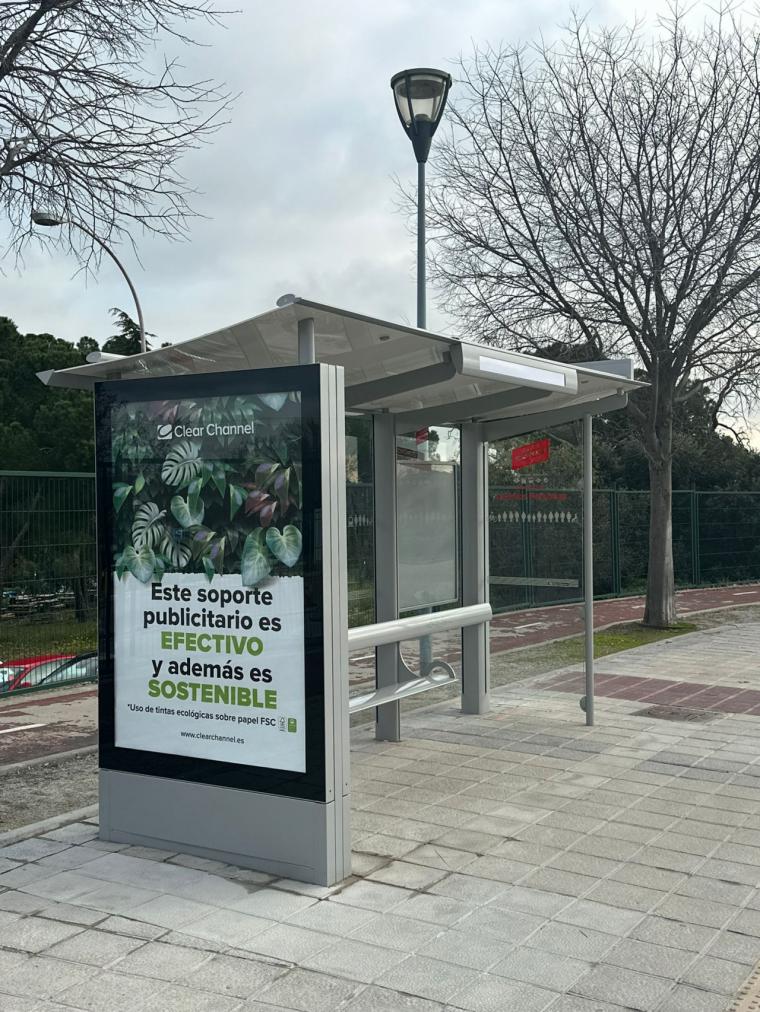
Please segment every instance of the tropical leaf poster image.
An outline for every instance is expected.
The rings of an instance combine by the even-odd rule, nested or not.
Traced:
[[[142,583],[160,582],[165,573],[201,573],[210,582],[222,574],[238,574],[244,586],[253,587],[272,576],[302,575],[302,474],[300,396],[295,391],[270,394],[221,396],[174,401],[152,401],[117,405],[112,412],[113,511],[115,519],[114,569],[119,580],[130,575]]]

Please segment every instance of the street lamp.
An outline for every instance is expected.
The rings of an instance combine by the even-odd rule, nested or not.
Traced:
[[[417,327],[426,328],[426,291],[425,232],[425,167],[433,136],[438,126],[444,110],[452,79],[449,74],[435,69],[418,68],[403,71],[394,75],[390,81],[399,118],[407,135],[411,140],[418,165],[417,236]]]
[[[43,227],[55,227],[67,224],[77,227],[102,248],[114,262],[122,274],[128,285],[134,300],[139,323],[141,351],[143,353],[147,351],[146,339],[143,314],[136,290],[124,266],[107,244],[82,223],[70,219],[60,218],[45,212],[33,212],[31,217],[34,224]]]
[[[426,329],[425,177],[425,167],[433,136],[440,122],[452,82],[451,75],[440,70],[425,68],[417,68],[399,72],[392,77],[390,82],[398,115],[403,128],[412,143],[418,167],[417,220],[417,327]],[[428,670],[432,661],[432,642],[429,635],[420,639],[420,669],[423,673]],[[422,454],[422,460],[428,459],[429,445],[429,430]]]

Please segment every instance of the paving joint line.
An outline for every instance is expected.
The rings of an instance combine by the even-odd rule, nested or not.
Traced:
[[[55,830],[72,823],[79,822],[97,815],[98,805],[96,804],[73,810],[51,818],[16,828],[0,834],[0,848]]]

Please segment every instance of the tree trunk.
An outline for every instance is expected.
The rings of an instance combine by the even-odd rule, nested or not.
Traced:
[[[23,506],[25,519],[8,545],[0,545],[0,593],[4,589],[6,580],[19,547],[30,527],[31,521],[41,497],[41,491],[37,491],[30,504]],[[0,484],[0,500],[2,500],[5,483]],[[13,514],[8,510],[9,516]]]
[[[91,597],[88,585],[92,575],[88,568],[89,553],[85,551],[84,547],[80,545],[75,554],[77,575],[71,579],[71,587],[74,597],[75,620],[82,624],[92,618],[92,606]],[[90,522],[82,533],[82,538],[91,537],[94,541],[95,537],[94,523]]]
[[[88,618],[88,601],[86,579],[83,573],[83,564],[81,548],[77,553],[78,571],[78,575],[73,578],[71,582],[72,591],[74,596],[74,608],[76,621],[80,623],[86,622]]]
[[[657,460],[650,459],[649,467],[650,479],[650,521],[647,590],[644,625],[656,628],[666,628],[673,625],[676,619],[672,532],[672,459],[670,453]]]

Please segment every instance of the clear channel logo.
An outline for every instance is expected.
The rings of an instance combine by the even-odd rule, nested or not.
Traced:
[[[205,425],[194,425],[179,423],[174,424],[168,423],[163,423],[157,426],[156,435],[158,440],[168,440],[172,438],[196,438],[206,436],[216,437],[223,436],[254,435],[254,422],[246,423],[226,423],[212,422]]]

